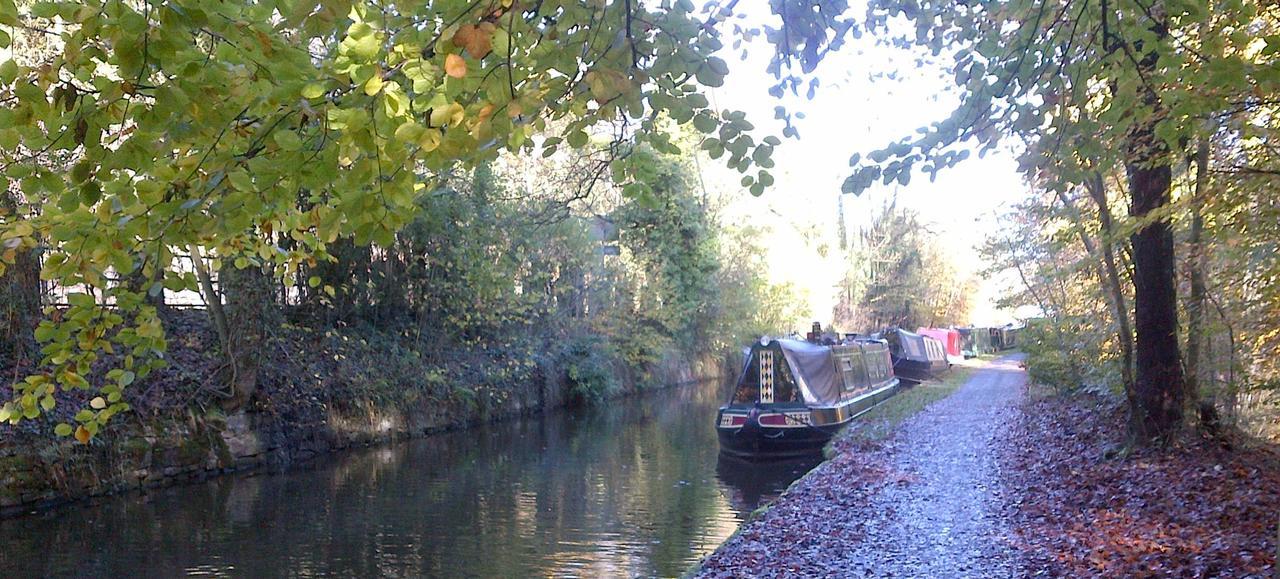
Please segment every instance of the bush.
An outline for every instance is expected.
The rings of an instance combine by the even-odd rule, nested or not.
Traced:
[[[567,399],[570,405],[579,406],[595,403],[603,399],[616,389],[616,381],[610,363],[606,345],[598,336],[588,335],[570,340],[564,358],[569,388]]]

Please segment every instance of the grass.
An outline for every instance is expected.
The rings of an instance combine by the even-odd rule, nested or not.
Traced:
[[[872,442],[885,438],[901,423],[933,403],[950,395],[970,378],[979,369],[971,366],[954,366],[940,381],[923,383],[906,389],[855,419],[851,425],[840,432],[824,450],[824,456],[830,459],[833,455],[833,445],[841,441],[849,440],[855,442]]]

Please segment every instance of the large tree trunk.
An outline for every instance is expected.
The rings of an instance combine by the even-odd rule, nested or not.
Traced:
[[[1174,242],[1171,224],[1166,216],[1151,222],[1132,234],[1135,296],[1136,364],[1135,388],[1140,412],[1131,417],[1132,434],[1142,443],[1163,443],[1182,426],[1185,394],[1184,377],[1179,352]],[[1164,144],[1154,137],[1154,121],[1148,121],[1136,128],[1129,141],[1130,158],[1127,167],[1131,196],[1130,214],[1137,220],[1146,220],[1170,203],[1171,169],[1163,154]]]
[[[1146,111],[1140,111],[1126,138],[1126,168],[1131,198],[1130,215],[1143,225],[1131,237],[1135,300],[1136,364],[1135,387],[1140,410],[1130,418],[1131,433],[1140,444],[1164,444],[1182,427],[1186,393],[1177,332],[1178,327],[1174,240],[1169,216],[1158,214],[1170,204],[1171,170],[1168,144],[1156,134],[1156,128],[1165,111],[1155,88],[1147,86],[1143,98]],[[1155,70],[1159,58],[1158,51],[1139,42],[1133,43],[1133,49],[1141,55],[1136,72],[1140,77],[1149,77]],[[1168,36],[1164,7],[1157,1],[1148,12],[1156,18],[1149,24],[1156,42],[1165,42]]]

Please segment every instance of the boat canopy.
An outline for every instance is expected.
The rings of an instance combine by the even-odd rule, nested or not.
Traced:
[[[871,390],[888,385],[894,378],[893,367],[888,346],[884,341],[855,338],[835,344],[820,344],[793,339],[765,339],[744,350],[743,368],[731,397],[730,404],[756,404],[802,403],[809,407],[832,407],[847,403]]]
[[[900,357],[910,360],[925,362],[940,360],[945,360],[945,350],[942,342],[933,338],[898,329],[898,342],[901,352]]]
[[[814,406],[828,406],[838,404],[841,398],[842,380],[832,356],[831,347],[793,339],[780,339],[775,341],[780,347],[791,369],[806,404]]]

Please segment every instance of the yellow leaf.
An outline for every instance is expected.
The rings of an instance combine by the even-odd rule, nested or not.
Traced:
[[[90,432],[86,428],[82,426],[78,426],[75,431],[75,436],[76,440],[82,443],[87,443],[91,437]]]
[[[434,127],[439,127],[447,125],[454,126],[459,124],[465,119],[465,111],[462,106],[456,103],[450,103],[450,104],[433,108],[430,117],[430,124]]]
[[[423,152],[430,152],[438,148],[441,141],[441,136],[439,131],[435,129],[426,129],[419,137],[417,141]]]
[[[466,76],[467,72],[467,65],[464,59],[460,56],[456,54],[448,54],[445,60],[445,70],[448,75],[455,78],[462,78]]]
[[[416,142],[422,134],[424,128],[413,121],[407,121],[399,126],[394,133],[395,138],[403,142]]]
[[[383,78],[379,74],[375,74],[366,81],[363,88],[366,95],[372,96],[381,91],[384,84]]]
[[[106,407],[106,403],[105,399],[99,396],[94,398],[90,401],[90,405],[93,409],[100,410]]]
[[[319,83],[309,83],[303,87],[301,94],[305,99],[313,99],[318,98],[323,95],[325,91],[323,86]]]

